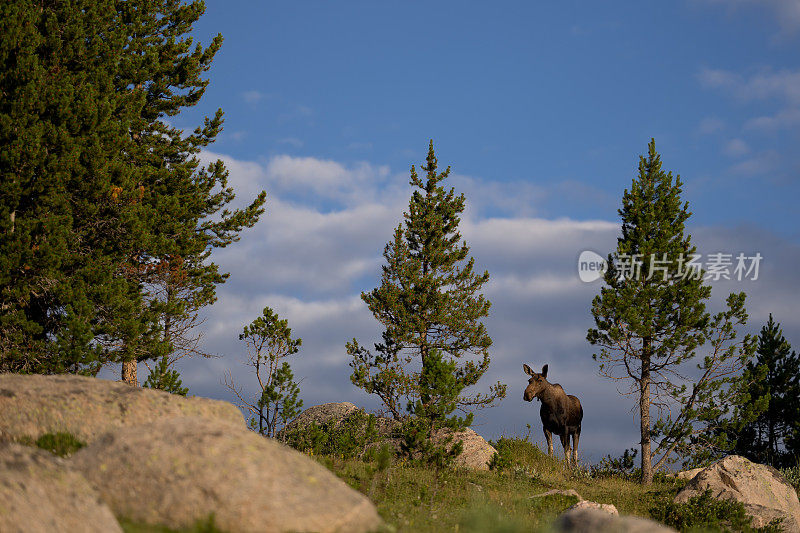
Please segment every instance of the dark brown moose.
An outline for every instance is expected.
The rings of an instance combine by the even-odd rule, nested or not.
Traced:
[[[525,363],[523,366],[525,373],[530,376],[529,383],[524,392],[524,400],[530,402],[535,397],[541,401],[540,415],[547,444],[549,457],[553,455],[552,433],[559,434],[567,463],[577,465],[577,453],[583,415],[583,410],[579,399],[572,395],[567,395],[560,384],[551,384],[546,380],[548,365],[544,365],[540,374],[535,372]],[[570,458],[570,437],[572,437],[572,455]]]

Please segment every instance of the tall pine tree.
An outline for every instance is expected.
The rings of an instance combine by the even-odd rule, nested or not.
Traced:
[[[230,211],[223,208],[234,198],[221,161],[201,169],[196,154],[221,131],[221,111],[188,136],[165,121],[200,100],[208,81],[202,79],[222,41],[218,35],[208,47],[195,46],[187,34],[204,9],[203,2],[129,0],[125,2],[80,0],[70,3],[15,2],[2,4],[0,122],[5,150],[0,158],[0,232],[9,237],[0,243],[0,344],[3,369],[30,372],[96,371],[103,362],[121,361],[126,380],[136,384],[135,361],[166,356],[176,349],[175,323],[186,324],[200,307],[214,301],[215,286],[226,278],[209,259],[212,249],[236,241],[240,230],[255,223],[263,208],[263,192],[247,209]]]
[[[201,77],[209,68],[223,40],[218,34],[207,48],[195,44],[188,34],[205,9],[203,1],[196,1],[185,4],[177,0],[141,1],[120,4],[120,16],[129,36],[124,64],[117,82],[119,91],[132,91],[142,104],[129,133],[134,149],[129,153],[131,163],[138,168],[136,183],[131,184],[141,197],[136,219],[147,222],[144,238],[133,242],[127,274],[141,288],[146,306],[142,312],[155,320],[156,337],[147,345],[125,344],[116,356],[123,362],[123,379],[135,384],[136,362],[165,352],[170,364],[185,354],[199,353],[192,330],[197,324],[197,310],[215,301],[215,286],[227,278],[209,258],[212,250],[236,241],[241,230],[254,224],[262,212],[265,195],[263,191],[246,209],[230,211],[223,209],[235,196],[227,184],[227,171],[220,160],[202,169],[196,157],[200,150],[214,141],[222,127],[222,110],[188,135],[165,121],[199,102],[209,82]]]
[[[747,457],[754,461],[776,467],[795,466],[800,455],[800,374],[800,358],[783,335],[780,324],[776,323],[770,313],[768,323],[761,328],[755,360],[748,363],[748,370],[755,371],[757,367],[763,366],[765,373],[764,378],[754,382],[750,388],[752,400],[764,399],[767,403],[767,408],[753,421],[745,426],[738,436],[736,444],[736,453]]]
[[[136,113],[133,94],[117,92],[116,75],[125,53],[126,35],[118,30],[115,1],[79,1],[69,3],[9,2],[0,3],[0,165],[0,371],[35,372],[96,371],[102,361],[104,339],[110,343],[136,330],[140,294],[117,274],[126,257],[117,240],[126,232],[123,212],[130,203],[121,199],[113,184],[129,180],[132,169],[124,159],[128,127]]]
[[[346,347],[351,360],[353,383],[369,393],[378,395],[388,412],[397,419],[405,418],[409,412],[425,412],[426,406],[416,407],[421,399],[421,388],[436,389],[435,384],[421,382],[422,376],[435,375],[426,371],[430,355],[435,349],[445,361],[437,360],[438,366],[452,364],[456,382],[449,390],[474,386],[489,367],[489,351],[492,341],[480,319],[488,315],[490,303],[479,291],[489,278],[488,272],[476,273],[467,244],[461,241],[458,225],[465,206],[465,197],[441,186],[451,171],[438,172],[438,163],[431,140],[422,179],[412,165],[410,184],[414,187],[404,222],[396,228],[393,240],[385,247],[381,286],[361,296],[375,317],[384,327],[383,342],[375,345],[374,352],[360,346],[355,338]],[[497,382],[487,394],[459,395],[453,402],[463,409],[486,407],[505,394],[505,386]]]
[[[702,405],[713,405],[711,399],[729,388],[721,385],[742,365],[752,351],[752,342],[747,337],[737,345],[734,326],[745,321],[744,294],[732,295],[728,300],[729,310],[711,318],[704,307],[712,289],[704,283],[702,271],[689,268],[688,263],[697,250],[684,230],[689,215],[688,204],[681,201],[682,185],[680,178],[662,170],[661,160],[651,139],[646,157],[640,157],[637,177],[624,193],[620,211],[622,225],[615,252],[609,255],[604,288],[593,300],[591,310],[597,327],[588,330],[587,341],[602,348],[594,357],[600,364],[601,374],[616,380],[630,380],[630,392],[637,396],[637,410],[640,420],[642,483],[652,482],[653,472],[663,465],[672,452],[692,436]],[[701,377],[689,387],[676,372],[681,364],[690,359],[708,339],[710,352],[701,366]],[[664,408],[671,400],[679,404],[673,415],[659,420],[654,428],[650,407]],[[661,438],[654,451],[651,445],[654,434]]]

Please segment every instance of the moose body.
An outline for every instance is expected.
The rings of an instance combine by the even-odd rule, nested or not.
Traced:
[[[567,395],[559,384],[551,384],[546,380],[548,365],[544,365],[541,373],[535,372],[525,363],[522,368],[530,376],[529,383],[524,392],[524,400],[530,402],[535,397],[541,401],[540,415],[548,448],[548,455],[553,456],[552,434],[554,433],[560,436],[567,464],[573,463],[577,465],[577,452],[583,415],[582,407],[579,399],[572,395]],[[570,438],[573,442],[570,447]]]

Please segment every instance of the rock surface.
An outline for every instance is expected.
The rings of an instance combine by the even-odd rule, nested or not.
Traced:
[[[696,475],[704,469],[704,467],[698,467],[700,468],[695,468],[678,472],[674,476],[679,479],[689,480],[693,479]]]
[[[180,417],[159,420],[149,424],[122,428],[105,435],[73,456],[73,463],[95,487],[116,514],[142,523],[163,525],[175,529],[189,527],[213,514],[216,526],[224,531],[253,532],[309,531],[326,532],[371,532],[383,524],[373,504],[315,461],[271,439],[267,439],[245,429],[242,424],[195,417]]]
[[[771,467],[754,463],[743,457],[737,456],[730,456],[700,471],[675,497],[675,502],[686,502],[692,497],[702,494],[706,489],[711,489],[713,496],[720,499],[735,500],[743,503],[748,514],[753,517],[753,527],[763,527],[775,518],[783,518],[783,527],[785,531],[800,532],[800,502],[794,489],[777,470]]]
[[[12,443],[2,443],[0,447],[0,531],[7,533],[99,532],[122,533],[121,528],[108,506],[101,502],[96,492],[82,476],[70,468],[65,460],[41,450]]]
[[[677,533],[675,530],[657,522],[643,518],[631,516],[616,516],[605,511],[591,508],[581,508],[575,509],[571,508],[560,515],[556,520],[554,527],[554,531],[576,533]]]
[[[576,497],[580,501],[584,501],[579,493],[573,489],[560,490],[558,489],[553,489],[543,493],[537,494],[530,498],[535,498],[546,497],[555,495],[568,496],[572,496]]]
[[[356,411],[359,410],[357,406],[349,402],[332,402],[311,407],[301,412],[297,417],[287,424],[283,431],[290,431],[308,426],[314,423],[319,426],[330,422],[339,423],[346,417]]]
[[[202,398],[188,398],[157,390],[132,387],[124,383],[74,375],[34,375],[0,374],[0,436],[10,440],[28,436],[34,439],[46,433],[69,432],[88,444],[107,431],[120,427],[148,423],[165,417],[186,416],[197,416],[234,422],[244,428],[244,420],[240,411],[230,403]]]
[[[566,510],[566,512],[588,509],[601,511],[610,515],[616,516],[620,515],[617,509],[613,504],[605,504],[581,499],[581,500]]]
[[[329,403],[311,407],[304,411],[288,424],[285,431],[291,431],[310,426],[312,422],[320,425],[331,422],[337,425],[349,416],[359,413],[366,413],[361,409],[349,402],[340,402],[338,403]],[[485,439],[470,428],[455,434],[454,441],[463,440],[463,453],[455,460],[458,466],[479,470],[488,470],[488,463],[496,451]],[[399,449],[400,440],[391,434],[399,427],[399,422],[393,419],[379,416],[376,419],[376,428],[381,436],[381,443],[374,443],[367,448],[376,447],[383,443],[387,443],[395,449]],[[446,433],[442,431],[436,437],[445,437]],[[282,435],[281,431],[278,438]]]
[[[456,433],[452,442],[463,441],[463,451],[455,460],[456,465],[475,470],[489,470],[488,464],[492,457],[496,451],[483,437],[470,428],[466,428],[464,431]]]

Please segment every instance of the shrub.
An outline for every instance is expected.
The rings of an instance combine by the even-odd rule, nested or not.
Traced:
[[[747,515],[743,503],[729,500],[720,500],[713,497],[710,488],[702,494],[692,497],[687,503],[680,503],[670,502],[664,505],[651,508],[650,513],[653,518],[682,532],[691,531],[718,532],[722,533],[733,532],[744,532],[777,533],[782,531],[779,519],[774,520],[766,526],[761,528],[752,528],[752,518]]]
[[[615,458],[610,455],[605,456],[597,465],[592,465],[590,470],[592,477],[598,478],[609,477],[617,477],[628,480],[640,477],[640,473],[639,469],[635,468],[635,459],[639,451],[634,448],[624,450],[623,455]]]
[[[800,464],[792,467],[780,469],[781,473],[790,484],[794,487],[795,491],[800,492]]]
[[[508,469],[514,464],[513,451],[513,444],[511,439],[502,436],[497,442],[489,442],[497,450],[493,455],[488,464],[490,470],[501,472]]]
[[[379,433],[376,426],[376,415],[367,414],[362,411],[355,411],[340,421],[334,420],[318,425],[314,423],[304,427],[285,431],[284,435],[286,444],[302,452],[317,455],[329,455],[347,459],[360,456],[369,445],[379,440]]]

